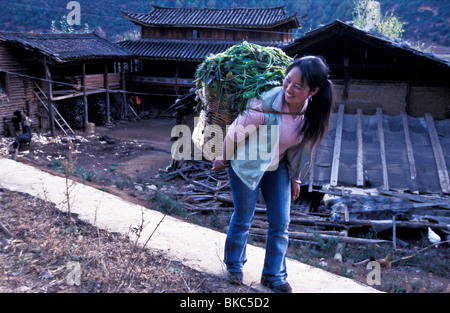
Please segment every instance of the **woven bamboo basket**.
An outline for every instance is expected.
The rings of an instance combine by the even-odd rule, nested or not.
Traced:
[[[239,113],[232,114],[227,108],[227,103],[224,101],[220,101],[218,96],[213,90],[207,91],[205,86],[198,90],[199,99],[202,103],[204,108],[200,113],[197,125],[195,127],[192,137],[194,145],[203,152],[203,157],[212,162],[217,157],[222,155],[222,148],[223,140],[226,134],[227,126],[231,124],[235,119]]]

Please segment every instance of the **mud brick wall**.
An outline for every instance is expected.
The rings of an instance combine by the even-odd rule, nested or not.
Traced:
[[[443,119],[450,118],[450,87],[416,86],[411,87],[411,101],[408,110],[408,114],[414,117],[422,117],[425,113],[429,113],[435,118],[439,119]]]
[[[336,90],[337,102],[345,105],[345,113],[350,114],[355,114],[358,108],[362,109],[363,114],[372,115],[376,113],[377,107],[381,107],[384,114],[391,116],[399,115],[402,111],[406,111],[410,116],[417,117],[422,117],[426,113],[430,113],[434,118],[443,119],[450,117],[450,87],[432,87],[412,86],[410,92],[410,103],[408,107],[406,102],[407,92],[407,82],[384,82],[382,83],[370,81],[350,81],[348,91],[348,98],[344,100],[344,85],[342,81],[334,82]]]

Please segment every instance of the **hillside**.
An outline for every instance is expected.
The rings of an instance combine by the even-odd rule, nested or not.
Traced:
[[[297,12],[299,17],[308,14],[302,30],[297,33],[299,37],[305,32],[338,19],[345,20],[352,20],[354,0],[243,0],[239,1],[231,0],[226,1],[210,0],[133,0],[129,1],[111,0],[101,0],[95,1],[79,0],[81,7],[81,25],[76,28],[82,30],[88,24],[90,31],[95,30],[111,40],[118,40],[139,34],[139,29],[123,17],[120,10],[132,12],[150,12],[152,3],[161,6],[181,7],[185,6],[218,8],[229,7],[269,7],[286,5],[287,13]],[[417,0],[380,0],[383,13],[393,11],[405,24],[404,38],[412,42],[420,41],[437,45],[450,47],[449,26],[447,19],[450,14],[450,1],[444,0],[433,0],[429,1]],[[71,12],[65,8],[69,0],[0,0],[2,11],[0,22],[0,31],[27,32],[51,32],[51,26],[52,20],[59,22],[63,15]]]

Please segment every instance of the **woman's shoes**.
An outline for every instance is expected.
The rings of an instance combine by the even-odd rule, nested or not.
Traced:
[[[228,272],[227,279],[230,284],[237,285],[242,285],[243,283],[243,273],[241,272]]]
[[[287,281],[285,284],[279,285],[274,286],[273,284],[274,283],[267,280],[263,277],[261,279],[261,283],[262,285],[271,289],[275,292],[278,293],[292,293],[292,289],[289,283]]]
[[[292,289],[289,283],[287,281],[285,284],[279,285],[274,286],[273,284],[274,283],[267,280],[263,277],[261,279],[261,283],[262,285],[271,289],[275,292],[278,293],[292,293]],[[243,285],[243,273],[241,272],[228,272],[227,279],[230,284],[237,285]]]

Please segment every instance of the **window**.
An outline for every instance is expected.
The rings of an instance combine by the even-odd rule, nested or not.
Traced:
[[[193,32],[193,38],[196,39],[198,38],[198,30],[194,29]]]
[[[0,72],[0,94],[7,94],[7,73],[3,72]]]

